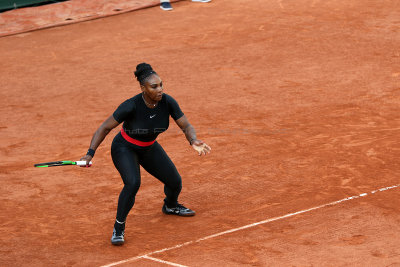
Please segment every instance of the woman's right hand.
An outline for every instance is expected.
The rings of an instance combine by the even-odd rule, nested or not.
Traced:
[[[86,161],[86,166],[81,166],[84,167],[90,167],[91,165],[90,166],[90,161],[91,161],[93,157],[89,155],[86,155],[79,160],[81,161]]]
[[[199,156],[204,155],[202,154],[207,155],[205,154],[210,153],[211,149],[207,144],[200,140],[194,140],[192,143],[192,147],[197,151]]]

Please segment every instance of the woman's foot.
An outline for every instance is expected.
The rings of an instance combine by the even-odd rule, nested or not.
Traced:
[[[178,205],[175,207],[168,207],[165,203],[162,208],[162,212],[165,214],[171,215],[186,216],[186,217],[195,215],[195,211],[192,210],[187,208],[180,204],[176,204]]]
[[[125,221],[121,222],[116,219],[114,226],[113,234],[111,240],[112,245],[114,245],[119,246],[124,244],[124,239]]]
[[[119,246],[124,244],[124,230],[116,230],[116,228],[114,228],[111,240],[112,245],[114,245]]]

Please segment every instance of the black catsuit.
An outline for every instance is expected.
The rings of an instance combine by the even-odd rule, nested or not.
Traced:
[[[157,136],[168,128],[170,115],[175,121],[184,115],[178,104],[171,96],[164,94],[158,104],[155,108],[148,108],[145,103],[140,93],[122,103],[113,114],[114,119],[119,123],[123,122],[122,130],[117,134],[113,140],[111,148],[112,159],[123,180],[124,186],[119,196],[116,220],[124,222],[135,201],[135,197],[141,182],[139,164],[149,173],[161,181],[164,185],[164,190],[166,197],[163,202],[169,207],[175,207],[182,187],[181,177],[173,163],[159,143],[155,140]]]

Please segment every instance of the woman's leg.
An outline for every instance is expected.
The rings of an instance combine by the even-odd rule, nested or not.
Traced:
[[[173,207],[177,206],[178,202],[178,197],[181,191],[182,187],[182,182],[181,177],[178,172],[175,166],[164,150],[158,142],[155,142],[150,149],[141,156],[139,160],[140,165],[142,165],[144,169],[159,180],[164,184],[164,190],[166,197],[164,201],[168,207]]]
[[[112,144],[111,151],[112,159],[115,166],[119,172],[124,183],[124,186],[119,196],[116,220],[121,223],[125,222],[127,216],[129,212],[133,206],[135,201],[135,196],[139,189],[141,181],[140,176],[140,167],[138,161],[138,157],[136,153],[133,149],[122,144],[118,142],[113,142]],[[117,228],[118,226],[116,221]]]

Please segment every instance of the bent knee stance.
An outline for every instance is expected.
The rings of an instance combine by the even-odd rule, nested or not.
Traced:
[[[129,182],[124,184],[123,191],[125,191],[126,194],[131,197],[135,197],[140,187],[140,180],[136,179],[137,180],[131,181]]]

